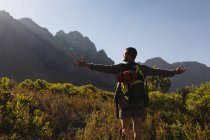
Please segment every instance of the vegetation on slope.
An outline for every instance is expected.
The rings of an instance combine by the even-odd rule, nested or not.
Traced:
[[[3,77],[0,83],[0,139],[70,139],[89,140],[100,139],[115,140],[120,139],[119,134],[120,126],[119,122],[116,118],[114,105],[113,101],[114,93],[98,89],[91,85],[86,85],[78,87],[68,83],[48,83],[47,81],[38,79],[36,80],[32,80],[28,79],[18,84],[13,80]],[[174,93],[163,93],[159,91],[150,92],[150,106],[147,110],[147,115],[145,118],[145,123],[142,125],[144,138],[149,139],[194,139],[205,140],[210,138],[210,83],[206,83],[196,87],[187,87]]]

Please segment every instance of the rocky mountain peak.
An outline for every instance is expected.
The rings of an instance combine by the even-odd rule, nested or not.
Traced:
[[[101,56],[107,57],[107,55],[105,51],[103,50],[105,49],[102,49],[98,51],[98,54]]]
[[[158,68],[168,68],[166,69],[171,68],[171,65],[160,57],[154,57],[154,58],[146,60],[144,64],[145,64],[151,67],[155,67],[154,66]]]
[[[66,36],[66,33],[62,30],[58,31],[55,35],[55,36],[60,37]]]
[[[40,35],[42,35],[43,38],[47,40],[47,39],[51,37],[52,39],[53,35],[47,30],[49,29],[40,26],[31,19],[29,18],[22,18],[20,19],[19,20],[20,24],[21,23],[29,29],[36,33]]]
[[[34,26],[38,26],[38,24],[37,24],[30,18],[22,18],[18,20],[22,22],[22,23],[29,24]]]
[[[76,31],[71,31],[73,32],[69,32],[68,35],[70,37],[76,39],[85,38],[83,36],[80,32]]]
[[[3,10],[0,10],[0,16],[6,18],[13,18],[9,13]]]

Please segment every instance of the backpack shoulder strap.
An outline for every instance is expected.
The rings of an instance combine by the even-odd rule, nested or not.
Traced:
[[[142,71],[142,66],[141,65],[137,63],[135,66],[137,74],[138,72],[140,77],[143,81],[145,78],[146,78]]]

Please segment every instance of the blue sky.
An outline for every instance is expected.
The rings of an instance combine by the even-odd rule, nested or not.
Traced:
[[[53,34],[60,30],[63,30],[67,33],[71,31],[78,31],[89,38],[96,46],[97,50],[104,49],[109,57],[117,63],[122,62],[122,56],[125,48],[130,46],[135,47],[138,51],[138,56],[136,61],[141,62],[154,57],[161,57],[169,63],[184,61],[197,61],[210,66],[210,59],[209,55],[210,51],[210,0],[0,0],[0,10],[4,10],[8,12],[16,19],[24,17],[28,17],[34,20],[38,24],[43,27],[45,27]]]

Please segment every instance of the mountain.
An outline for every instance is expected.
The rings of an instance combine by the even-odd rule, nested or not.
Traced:
[[[91,42],[88,37],[84,37],[82,34],[77,31],[70,32],[67,34],[63,31],[62,30],[57,32],[55,36],[54,36],[45,28],[41,27],[32,20],[33,19],[27,18],[26,18],[19,19],[20,22],[35,33],[41,37],[45,40],[51,43],[55,46],[66,49],[66,50],[71,52],[71,55],[75,57],[76,58],[80,57],[84,57],[91,62],[103,64],[114,64],[114,61],[109,58],[106,54],[104,50],[101,50],[97,51],[95,46],[94,43]]]
[[[152,67],[158,67],[162,68],[162,67],[166,69],[170,69],[171,67],[171,65],[167,62],[161,58],[160,57],[156,57],[151,59],[146,60],[144,64],[145,64]]]
[[[53,36],[46,28],[42,28],[30,19],[26,18],[18,20],[15,19],[6,12],[4,11],[0,11],[0,71],[0,77],[7,76],[16,80],[17,81],[21,81],[28,78],[33,79],[44,79],[50,82],[70,82],[76,84],[93,84],[98,87],[105,89],[114,89],[114,77],[110,75],[98,73],[99,72],[91,72],[90,70],[79,68],[74,62],[76,58],[86,57],[88,62],[104,61],[103,63],[113,64],[114,62],[109,58],[107,56],[104,51],[97,51],[94,44],[86,37],[84,37],[78,32],[71,32],[67,34],[63,33],[63,37],[57,35]]]
[[[194,85],[198,85],[205,82],[209,82],[210,80],[210,67],[207,67],[206,65],[193,61],[195,62],[189,62],[191,61],[185,62],[178,62],[170,64],[168,63],[164,60],[162,58],[156,57],[157,58],[150,59],[146,61],[145,62],[144,64],[151,67],[155,66],[156,67],[162,69],[167,69],[171,70],[176,68],[181,65],[186,69],[186,72],[181,75],[177,75],[172,78],[172,85],[171,89],[174,90],[178,88],[181,88],[185,86]]]
[[[31,30],[36,33],[36,34],[41,36],[41,37],[47,41],[51,40],[49,39],[53,40],[53,35],[48,31],[49,30],[43,27],[41,27],[32,20],[33,19],[27,18],[20,18],[22,19],[17,20],[24,25],[30,30]]]
[[[84,36],[79,31],[74,31],[67,33],[61,30],[54,35],[51,34],[47,29],[36,24],[32,19],[24,18],[17,20],[4,11],[0,11],[0,77],[7,76],[14,79],[19,82],[28,78],[33,79],[44,79],[50,82],[70,82],[77,85],[88,84],[92,84],[97,87],[110,90],[114,90],[115,82],[115,77],[111,75],[96,72],[78,67],[74,62],[77,58],[85,57],[86,61],[89,62],[103,64],[114,64],[114,61],[108,57],[104,50],[97,50],[93,42],[89,38]],[[149,59],[143,64],[153,67],[164,69],[174,69],[180,65],[184,66],[187,70],[184,74],[176,76],[172,78],[172,90],[183,87],[187,85],[196,85],[210,80],[210,68],[203,64],[196,62],[178,62],[170,64],[161,58],[157,57],[155,58]]]

